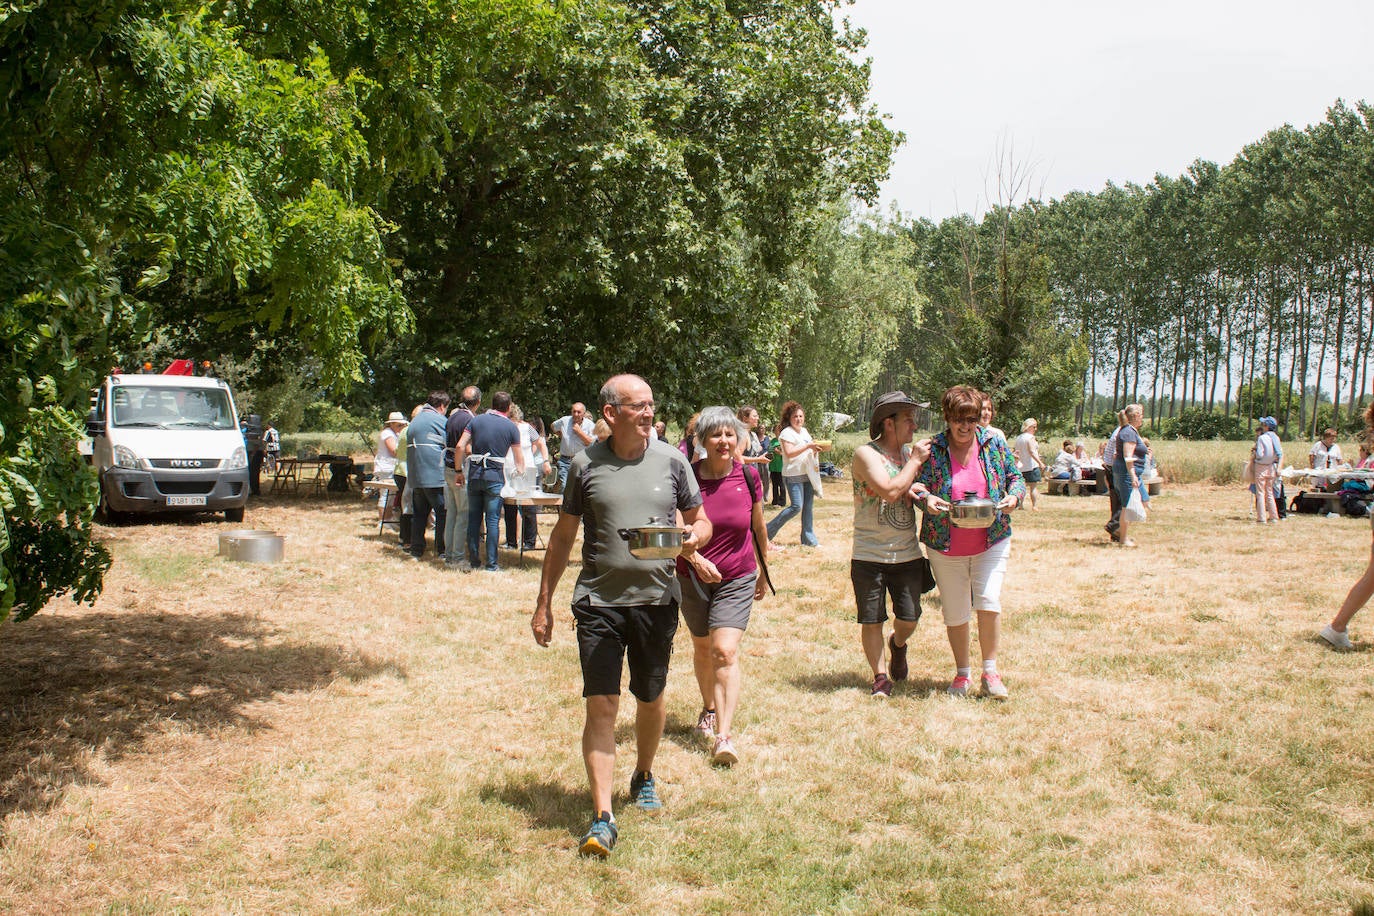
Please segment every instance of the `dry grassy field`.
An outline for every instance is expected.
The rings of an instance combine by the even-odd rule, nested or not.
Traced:
[[[1006,704],[944,695],[952,664],[934,599],[912,643],[911,676],[887,702],[871,700],[848,581],[849,481],[840,481],[819,506],[820,549],[800,550],[793,521],[773,570],[780,593],[759,605],[743,645],[744,691],[735,734],[743,761],[731,770],[713,769],[690,732],[698,707],[684,627],[670,675],[668,732],[656,768],[667,807],[653,818],[623,806],[632,755],[618,761],[620,844],[608,862],[580,860],[574,850],[590,814],[578,744],[582,717],[576,649],[563,597],[553,647],[537,649],[529,633],[539,562],[493,574],[452,574],[431,563],[406,563],[357,500],[266,502],[250,508],[249,523],[287,534],[286,561],[272,566],[234,565],[215,556],[220,522],[161,522],[100,530],[117,560],[93,609],[62,603],[0,635],[0,911],[16,913],[425,913],[524,912],[1345,913],[1374,901],[1373,610],[1355,620],[1356,652],[1329,652],[1313,638],[1369,557],[1369,523],[1307,516],[1257,529],[1240,487],[1170,486],[1131,552],[1107,546],[1104,497],[1053,497],[1016,516],[1000,665],[1013,696]],[[621,752],[634,747],[629,719],[621,719]]]

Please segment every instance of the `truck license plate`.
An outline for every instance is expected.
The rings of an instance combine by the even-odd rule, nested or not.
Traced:
[[[167,506],[205,506],[207,501],[205,496],[198,496],[179,495],[175,496],[167,496],[166,501]]]

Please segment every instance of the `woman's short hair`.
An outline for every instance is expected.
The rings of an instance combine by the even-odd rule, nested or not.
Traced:
[[[748,440],[748,432],[744,423],[739,419],[734,410],[726,406],[711,406],[703,409],[698,417],[695,433],[696,442],[702,442],[718,431],[727,427],[735,430],[738,441],[744,442]]]
[[[970,386],[962,385],[952,387],[946,390],[941,400],[942,414],[947,423],[963,415],[970,414],[980,416],[983,408],[985,396],[982,392]]]
[[[508,414],[510,419],[516,423],[523,422],[524,418],[523,411],[518,404],[511,404]]]
[[[1026,418],[1021,425],[1022,432],[1026,432],[1033,426],[1038,426],[1038,421],[1032,417],[1030,418]]]

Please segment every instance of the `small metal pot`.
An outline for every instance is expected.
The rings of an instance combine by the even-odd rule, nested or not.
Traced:
[[[950,522],[957,527],[985,529],[992,525],[998,513],[996,505],[991,499],[974,496],[966,496],[950,503]]]
[[[669,525],[647,525],[624,529],[619,529],[619,535],[629,543],[629,553],[637,558],[650,560],[674,559],[680,554],[683,540],[683,532],[680,527]]]
[[[284,537],[270,533],[265,536],[240,537],[228,536],[229,543],[227,557],[230,561],[257,563],[279,563],[284,557]]]
[[[227,557],[229,553],[229,544],[230,538],[268,537],[276,536],[276,531],[266,530],[240,529],[220,533],[218,537],[218,555]]]

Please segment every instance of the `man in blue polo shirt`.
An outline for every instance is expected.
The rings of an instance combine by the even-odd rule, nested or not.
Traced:
[[[508,392],[498,391],[493,395],[490,409],[469,421],[458,443],[453,457],[461,478],[465,469],[468,495],[467,562],[475,570],[482,562],[479,553],[484,520],[486,535],[486,555],[484,569],[491,572],[498,570],[499,527],[503,505],[501,490],[504,483],[504,457],[513,446],[518,446],[520,437],[518,426],[507,415],[511,405],[511,397]],[[517,472],[523,473],[525,468],[523,450],[514,448]]]

